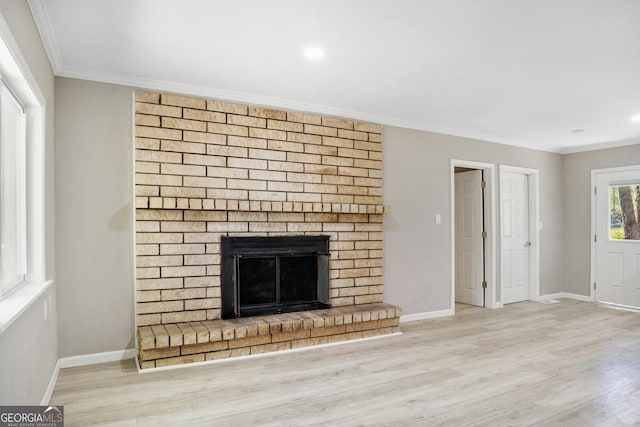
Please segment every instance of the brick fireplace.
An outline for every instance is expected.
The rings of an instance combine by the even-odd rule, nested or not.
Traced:
[[[400,309],[383,303],[383,256],[382,139],[379,125],[294,112],[288,112],[191,97],[137,91],[135,95],[136,283],[138,338],[141,368],[156,367],[335,341],[392,332],[397,329]],[[289,315],[222,320],[221,259],[221,236],[302,236],[329,236],[329,308]]]

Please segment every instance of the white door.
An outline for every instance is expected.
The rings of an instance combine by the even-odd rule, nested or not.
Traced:
[[[638,169],[615,172],[604,172],[596,174],[596,255],[595,276],[596,288],[595,293],[597,301],[635,307],[640,307],[640,242],[637,235],[625,234],[625,223],[634,222],[624,218],[625,206],[628,214],[632,212],[636,212],[636,223],[638,218],[638,203],[640,198],[637,194],[640,186],[640,166]]]
[[[529,300],[529,252],[530,242],[529,238],[528,199],[528,177],[525,173],[501,172],[501,266],[502,302],[505,304]]]
[[[482,170],[473,170],[455,174],[455,301],[476,306],[484,306],[484,290],[482,285],[484,280],[483,261],[483,240],[482,236],[483,228]]]

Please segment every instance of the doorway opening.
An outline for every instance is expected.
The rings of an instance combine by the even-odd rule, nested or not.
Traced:
[[[451,243],[452,247],[451,262],[451,309],[455,313],[457,303],[480,307],[495,308],[499,307],[496,297],[495,274],[495,196],[495,166],[491,164],[461,160],[451,160]]]

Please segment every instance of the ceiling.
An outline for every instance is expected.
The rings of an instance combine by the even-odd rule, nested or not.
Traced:
[[[601,147],[640,143],[640,123],[629,120],[640,112],[640,0],[232,0],[28,0],[56,75],[333,115],[558,152],[569,152]],[[327,52],[322,60],[308,60],[301,53],[309,45],[321,46]]]

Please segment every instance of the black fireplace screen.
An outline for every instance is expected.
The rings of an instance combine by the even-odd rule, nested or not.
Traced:
[[[286,236],[284,237],[222,237],[221,243],[222,263],[221,271],[222,299],[222,318],[228,318],[316,309],[329,307],[329,236]]]

